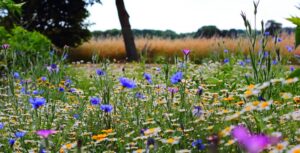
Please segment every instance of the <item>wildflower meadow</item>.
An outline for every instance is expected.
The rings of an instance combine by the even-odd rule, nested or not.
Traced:
[[[34,153],[68,153],[72,152],[83,153],[87,152],[100,153],[128,152],[133,153],[164,153],[168,152],[185,153],[197,152],[222,153],[258,153],[262,152],[275,153],[300,153],[300,147],[300,70],[298,65],[290,61],[294,60],[293,53],[296,47],[288,46],[282,49],[282,41],[281,35],[272,36],[262,28],[259,33],[250,23],[245,13],[240,14],[245,24],[248,43],[248,52],[236,52],[226,48],[220,51],[222,55],[218,58],[207,59],[201,64],[195,64],[190,57],[194,50],[187,48],[182,48],[179,56],[166,58],[160,63],[147,63],[142,54],[139,62],[120,63],[94,55],[90,64],[72,64],[67,60],[71,50],[69,46],[63,47],[62,51],[52,50],[45,57],[35,53],[29,58],[13,49],[10,44],[2,44],[0,53],[0,152],[9,153],[15,152]],[[270,43],[274,47],[265,49]],[[258,4],[254,3],[255,11]]]

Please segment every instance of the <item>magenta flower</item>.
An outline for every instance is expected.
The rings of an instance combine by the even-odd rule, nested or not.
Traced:
[[[173,94],[177,93],[179,89],[175,87],[169,87],[168,90],[171,94]]]
[[[8,44],[3,44],[2,47],[2,49],[6,50],[11,46]]]
[[[190,52],[190,50],[188,49],[183,49],[182,52],[185,53],[183,54],[187,56]]]
[[[57,131],[53,130],[40,130],[36,132],[36,134],[44,138],[47,138],[49,135],[57,133]]]
[[[235,127],[234,127],[231,133],[231,134],[244,149],[249,153],[258,153],[264,150],[269,145],[273,145],[277,143],[278,143],[280,138],[276,137],[269,136],[262,134],[251,134],[249,130],[243,126],[239,125]]]

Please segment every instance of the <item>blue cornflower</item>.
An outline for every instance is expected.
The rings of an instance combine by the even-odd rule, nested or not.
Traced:
[[[124,77],[120,77],[122,78],[119,78],[119,80],[122,86],[128,88],[135,88],[136,87],[136,83],[134,81]]]
[[[60,92],[64,92],[66,90],[62,87],[59,87],[58,90]]]
[[[224,61],[225,65],[227,62],[228,64],[230,60],[227,58],[225,58]]]
[[[101,99],[97,97],[93,97],[89,99],[91,100],[90,101],[91,105],[96,105],[100,104],[101,100]]]
[[[282,38],[277,38],[277,42],[281,42],[282,40]]]
[[[38,90],[35,90],[31,93],[35,95],[39,94],[39,91]]]
[[[64,83],[64,84],[66,87],[70,87],[70,86],[72,83],[73,82],[69,79],[66,79]]]
[[[4,128],[4,123],[1,123],[0,121],[0,130]]]
[[[248,58],[244,61],[247,63],[251,63],[251,59]]]
[[[22,94],[30,94],[29,90],[28,92],[27,89],[24,87],[22,87],[20,91]]]
[[[113,108],[113,106],[108,104],[104,104],[100,106],[101,110],[107,113],[108,113],[112,112]]]
[[[8,141],[11,147],[12,146],[13,146],[15,142],[15,140],[11,138],[11,139],[8,140]]]
[[[224,51],[224,53],[228,53],[229,52],[226,48]]]
[[[276,65],[278,62],[275,58],[272,62],[273,65]]]
[[[199,140],[195,140],[192,144],[192,146],[197,148],[199,150],[204,150],[205,149],[205,145],[203,143],[201,139],[197,139]]]
[[[104,71],[100,69],[96,69],[96,73],[98,76],[102,76],[106,74],[105,73]]]
[[[72,116],[76,119],[79,119],[80,115],[79,117],[79,114],[75,114]]]
[[[59,66],[55,64],[51,64],[50,66],[47,66],[48,71],[52,73],[52,72],[56,72],[56,74],[59,70]]]
[[[15,134],[16,138],[21,138],[25,136],[26,132],[16,132]]]
[[[152,83],[152,79],[150,74],[148,73],[144,73],[143,75],[144,77],[148,82],[149,83],[151,84]]]
[[[295,70],[294,66],[290,66],[290,71],[294,71]]]
[[[198,86],[197,95],[201,96],[203,93],[203,88],[200,86],[199,88]]]
[[[264,36],[269,36],[270,34],[269,30],[268,32],[267,30],[265,33],[264,31]]]
[[[70,91],[68,92],[75,93],[76,93],[77,89],[76,88],[72,88],[68,90]]]
[[[63,56],[62,60],[66,60],[68,57],[68,53],[65,53]]]
[[[16,79],[20,79],[20,76],[18,72],[14,72],[13,77]]]
[[[181,81],[183,77],[183,73],[179,71],[180,72],[176,72],[171,78],[172,79],[170,79],[172,84],[176,84],[180,82],[181,82]]]
[[[269,56],[269,52],[265,51],[263,57],[266,58]]]
[[[241,66],[245,66],[245,62],[244,61],[240,61],[239,64]]]
[[[288,45],[287,44],[286,48],[288,52],[292,52],[293,51],[293,47]]]
[[[141,99],[145,99],[146,98],[141,92],[137,92],[135,95],[136,98]]]
[[[33,105],[31,106],[35,109],[37,109],[42,106],[46,103],[46,99],[42,97],[36,97],[34,98],[30,97],[29,102]]]
[[[43,81],[46,81],[47,79],[47,77],[43,77],[45,76],[41,77],[42,82]]]
[[[197,117],[199,117],[203,114],[203,110],[202,110],[201,106],[194,106],[194,108],[192,112],[193,115]]]

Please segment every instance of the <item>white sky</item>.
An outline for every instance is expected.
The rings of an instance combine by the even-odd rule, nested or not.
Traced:
[[[193,32],[205,25],[215,25],[220,29],[229,29],[233,28],[240,29],[245,29],[243,21],[240,15],[241,11],[244,11],[251,20],[249,21],[253,21],[253,0],[124,0],[125,5],[130,17],[131,27],[135,29],[149,29],[164,30],[169,29],[179,33],[184,32]],[[294,6],[300,6],[300,0],[261,0],[258,9],[258,22],[259,26],[262,19],[266,22],[267,20],[272,19],[283,24],[284,27],[296,27],[284,18],[292,16],[300,16],[300,10]],[[89,29],[93,31],[94,30],[120,29],[120,25],[115,4],[115,0],[102,0],[103,5],[97,4],[87,9],[90,11],[90,16],[87,21],[94,23]]]

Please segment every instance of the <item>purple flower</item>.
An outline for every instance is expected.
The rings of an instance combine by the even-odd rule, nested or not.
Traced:
[[[11,138],[11,139],[8,140],[8,141],[11,147],[12,146],[13,146],[15,142],[15,140]]]
[[[105,73],[104,71],[100,69],[96,69],[96,73],[98,76],[102,76],[106,74]]]
[[[37,109],[42,106],[46,103],[46,99],[42,97],[36,97],[34,98],[30,97],[29,102],[33,105],[31,106],[35,109]]]
[[[146,98],[145,95],[144,96],[141,92],[137,92],[135,95],[136,98],[141,99],[145,99]]]
[[[203,114],[203,110],[202,110],[201,106],[194,106],[194,109],[192,110],[192,114],[197,117],[199,117]]]
[[[113,106],[108,104],[104,104],[100,106],[101,110],[107,113],[108,113],[112,112],[113,108]]]
[[[16,79],[20,79],[20,76],[18,72],[14,72],[13,77]]]
[[[188,49],[183,49],[182,51],[185,56],[187,56],[190,52],[190,50]]]
[[[275,58],[272,62],[273,65],[276,65],[278,62]]]
[[[4,128],[4,123],[1,123],[0,121],[0,130]]]
[[[245,66],[245,62],[244,61],[240,61],[239,64],[241,66]]]
[[[122,86],[128,88],[135,88],[136,87],[136,83],[134,81],[124,77],[120,77],[122,78],[119,78],[119,80]]]
[[[25,136],[26,132],[16,132],[15,134],[16,138],[21,138]]]
[[[267,30],[265,33],[264,31],[264,36],[269,36],[270,34],[269,30],[268,32]]]
[[[42,82],[43,81],[46,81],[47,79],[47,77],[41,77]]]
[[[62,87],[59,87],[58,90],[60,92],[64,92],[66,90]]]
[[[199,86],[197,91],[197,95],[201,96],[203,93],[203,88],[200,86]]]
[[[2,49],[6,50],[11,46],[8,44],[3,44],[2,47]]]
[[[244,61],[247,63],[251,63],[251,59],[248,58]]]
[[[172,84],[176,84],[180,82],[181,82],[181,81],[183,77],[183,73],[179,71],[180,72],[176,72],[171,78],[172,79],[170,79]]]
[[[149,83],[151,84],[152,83],[152,79],[150,74],[148,73],[144,73],[143,75],[144,77],[148,82]]]
[[[73,82],[69,79],[66,79],[64,83],[64,84],[66,87],[70,87],[70,86],[72,83]]]
[[[199,140],[194,140],[196,141],[192,142],[192,146],[197,148],[199,150],[204,150],[205,149],[205,145],[203,143],[201,139],[197,139]]]
[[[293,47],[288,45],[287,44],[286,48],[288,52],[292,52],[293,51]]]
[[[175,87],[169,87],[168,90],[171,94],[173,94],[177,93],[179,89]]]
[[[290,66],[290,71],[294,71],[295,70],[294,66]]]
[[[227,62],[228,64],[230,60],[227,58],[225,58],[224,61],[225,65]]]
[[[282,42],[282,38],[277,38],[277,42]]]
[[[79,119],[80,115],[79,117],[79,114],[75,114],[72,116],[76,119]]]
[[[48,71],[52,73],[52,72],[56,72],[56,74],[59,70],[59,66],[55,64],[51,64],[50,66],[47,66]]]
[[[265,51],[264,54],[264,56],[262,57],[267,58],[269,56],[269,52]]]
[[[91,105],[96,105],[100,104],[101,100],[100,98],[96,97],[92,97],[90,100]]]
[[[234,127],[231,133],[232,136],[236,139],[238,143],[244,147],[248,153],[258,153],[264,150],[271,142],[269,137],[263,134],[251,134],[249,130],[243,126],[239,125],[239,126]]]
[[[49,135],[57,133],[57,131],[53,130],[39,130],[35,133],[38,135],[44,138],[47,138]]]
[[[224,51],[224,53],[228,53],[229,52],[226,48]]]

